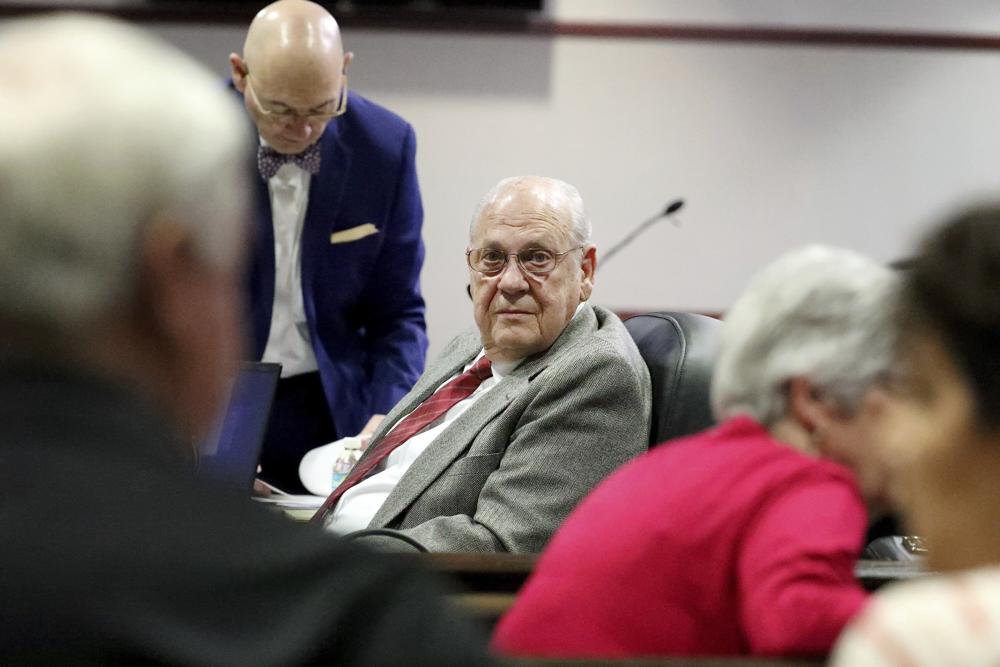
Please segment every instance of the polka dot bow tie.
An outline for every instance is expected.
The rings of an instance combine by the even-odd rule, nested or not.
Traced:
[[[258,149],[257,161],[259,171],[263,180],[267,181],[274,176],[285,163],[291,162],[313,175],[319,172],[321,162],[320,145],[316,143],[304,152],[298,154],[288,155],[280,153],[269,147],[260,145]]]

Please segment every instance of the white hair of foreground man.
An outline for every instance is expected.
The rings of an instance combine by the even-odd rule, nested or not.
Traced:
[[[893,357],[894,329],[891,322],[892,303],[898,279],[891,270],[853,251],[821,246],[809,246],[784,255],[755,276],[725,318],[719,354],[712,381],[712,405],[716,418],[721,421],[740,413],[747,413],[768,428],[787,413],[787,383],[796,376],[806,378],[850,414],[857,408],[868,387],[889,369]]]
[[[566,182],[555,178],[535,176],[516,176],[503,179],[487,192],[477,205],[470,224],[470,237],[476,223],[483,211],[493,204],[503,195],[517,186],[529,187],[536,184],[549,186],[545,203],[554,210],[565,205],[570,214],[570,231],[573,241],[580,246],[590,241],[592,230],[591,222],[584,205],[583,200],[577,188]],[[541,190],[535,190],[541,194]]]
[[[238,255],[247,196],[245,118],[218,80],[188,57],[132,27],[112,20],[71,14],[7,22],[0,34],[0,215],[0,316],[64,331],[127,299],[137,285],[135,254],[143,227],[158,216],[168,216],[191,229],[199,250],[211,263],[233,262]]]

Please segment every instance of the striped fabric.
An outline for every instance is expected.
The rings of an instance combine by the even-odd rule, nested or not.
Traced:
[[[490,360],[484,355],[469,369],[446,384],[401,421],[381,440],[371,445],[365,457],[361,459],[347,477],[333,491],[313,517],[311,521],[322,523],[345,492],[365,478],[400,445],[425,428],[443,415],[456,404],[472,395],[482,382],[492,375]]]
[[[994,667],[1000,664],[1000,567],[988,566],[983,568],[924,578],[894,585],[879,591],[862,614],[846,630],[831,656],[830,667]]]

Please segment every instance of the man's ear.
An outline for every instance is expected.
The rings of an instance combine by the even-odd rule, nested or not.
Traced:
[[[342,69],[342,74],[346,74],[348,67],[354,58],[354,54],[351,50],[344,53]]]
[[[234,86],[241,94],[245,92],[246,82],[246,78],[248,71],[245,61],[236,53],[229,54],[229,63],[231,71],[231,75]]]
[[[145,324],[144,328],[162,354],[172,356],[189,344],[191,332],[197,328],[198,304],[192,302],[191,286],[197,278],[198,263],[194,253],[194,245],[188,229],[167,216],[157,216],[147,226],[141,241],[142,278],[141,282],[140,307],[143,311],[140,316]]]
[[[594,278],[597,266],[596,247],[593,243],[583,249],[583,255],[580,268],[582,274],[580,294],[580,298],[581,302],[589,299],[592,293],[594,285]]]

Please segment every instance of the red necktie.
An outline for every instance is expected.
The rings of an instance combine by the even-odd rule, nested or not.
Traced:
[[[469,369],[449,382],[419,405],[415,410],[397,424],[395,428],[376,443],[371,445],[366,455],[331,494],[312,518],[312,522],[321,522],[336,505],[345,492],[360,482],[398,447],[443,415],[452,407],[474,393],[481,383],[492,375],[490,360],[484,355]]]

